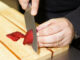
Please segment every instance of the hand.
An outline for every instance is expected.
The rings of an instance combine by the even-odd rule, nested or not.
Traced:
[[[39,0],[32,0],[32,6],[31,13],[32,15],[36,15],[38,10],[39,2]],[[30,0],[19,0],[20,5],[21,5],[24,10],[28,7],[29,1]]]
[[[38,39],[39,47],[62,47],[70,44],[74,36],[74,31],[73,26],[69,20],[65,18],[55,18],[57,19],[52,19],[42,24],[37,27],[38,32],[37,35],[38,35]]]

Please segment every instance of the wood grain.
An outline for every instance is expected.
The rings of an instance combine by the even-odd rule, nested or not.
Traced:
[[[15,55],[14,55],[6,48],[4,44],[0,41],[0,60],[18,60]]]

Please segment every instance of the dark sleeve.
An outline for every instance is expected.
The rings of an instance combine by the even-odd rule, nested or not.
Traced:
[[[80,35],[80,7],[76,9],[65,16],[67,18],[70,20],[74,27],[75,32],[79,37]]]

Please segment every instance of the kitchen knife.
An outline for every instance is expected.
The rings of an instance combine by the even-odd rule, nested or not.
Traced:
[[[26,27],[27,31],[31,30],[32,28],[33,32],[33,41],[32,46],[35,52],[39,51],[38,50],[37,40],[36,31],[36,27],[35,23],[34,16],[32,16],[30,12],[31,12],[31,8],[28,8],[25,12],[24,14]]]

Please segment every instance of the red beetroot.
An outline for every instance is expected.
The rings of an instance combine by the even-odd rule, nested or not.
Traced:
[[[19,37],[16,37],[11,34],[9,34],[6,36],[14,41],[16,41],[20,39]]]
[[[33,30],[29,30],[25,36],[23,44],[25,45],[26,44],[32,44],[33,40]]]
[[[22,33],[18,32],[15,32],[11,34],[17,37],[24,38],[24,35]]]
[[[22,33],[18,32],[14,32],[10,34],[9,34],[6,36],[14,41],[16,41],[20,39],[20,38],[24,38],[23,44],[25,45],[26,44],[31,44],[33,41],[33,32],[34,31],[30,30],[26,33],[25,37]]]
[[[20,38],[24,38],[24,35],[22,33],[18,32],[14,32],[12,33],[7,35],[7,37],[13,40],[14,41],[16,41],[20,39]]]

